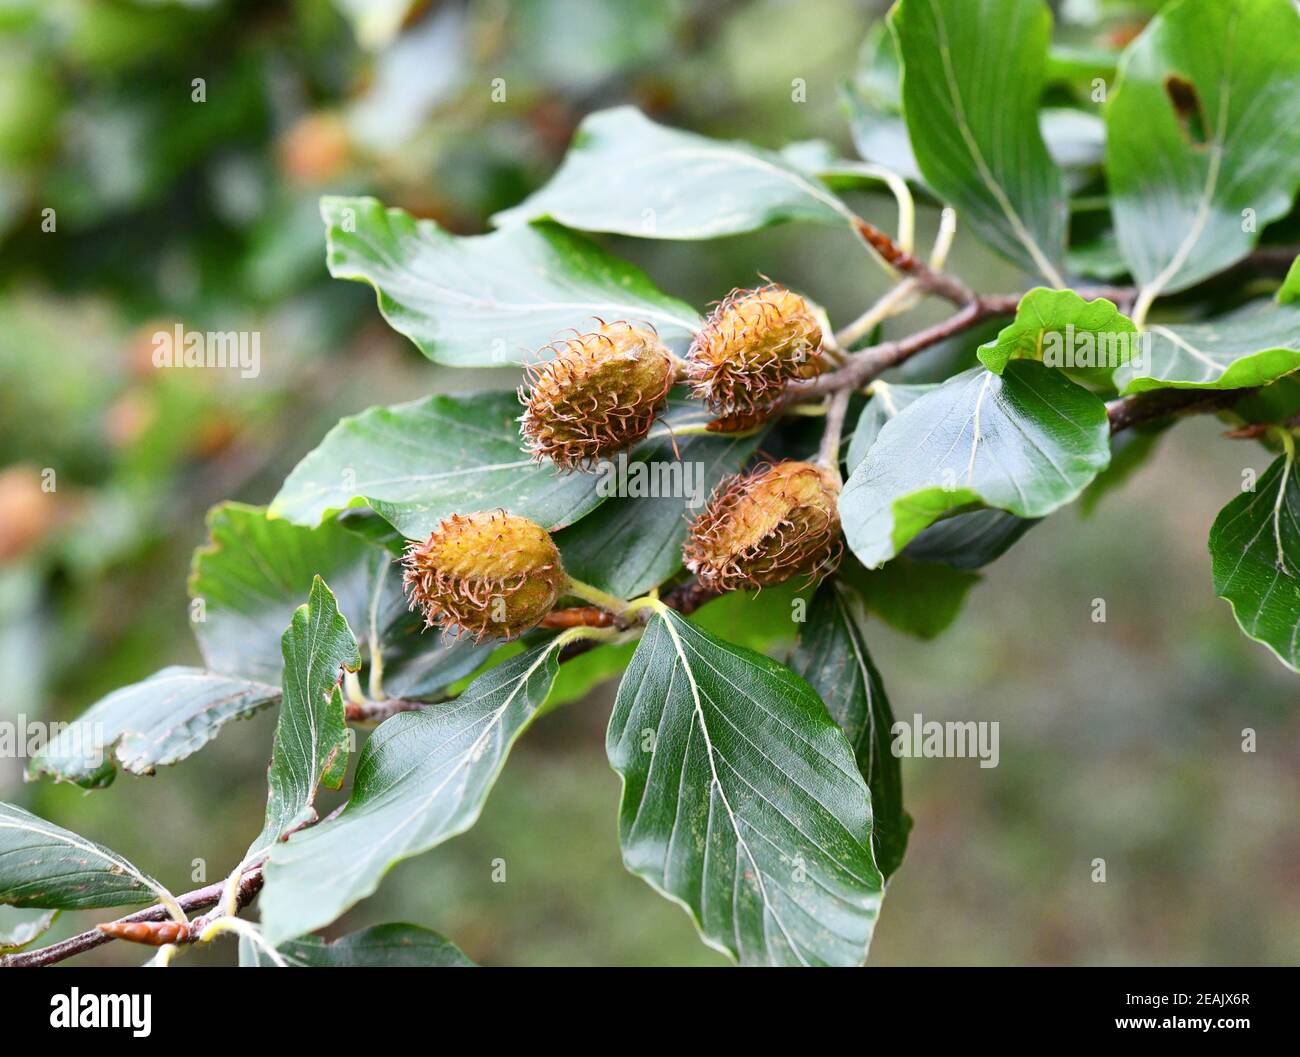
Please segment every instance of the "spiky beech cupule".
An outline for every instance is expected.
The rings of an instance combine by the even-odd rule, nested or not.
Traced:
[[[720,416],[766,417],[789,382],[814,377],[823,369],[821,326],[811,306],[804,298],[779,285],[773,284],[755,290],[735,290],[717,306],[693,341],[688,354],[687,375],[694,395],[706,401],[711,409]]]
[[[653,330],[618,321],[555,345],[555,357],[544,363],[528,366],[529,384],[518,391],[526,410],[520,420],[527,450],[538,460],[549,459],[562,469],[588,468],[597,460],[624,450],[646,437],[674,381],[675,360]]]
[[[721,591],[764,587],[801,575],[818,581],[838,565],[842,552],[837,499],[841,484],[836,472],[811,463],[787,460],[729,477],[719,484],[703,513],[692,523],[684,549],[685,564],[705,587]]]
[[[567,581],[558,550],[547,532],[531,520],[499,511],[449,516],[422,542],[410,544],[404,559],[404,583],[411,608],[422,611],[427,627],[438,627],[472,635],[477,640],[492,637],[510,639],[537,625],[555,604]]]

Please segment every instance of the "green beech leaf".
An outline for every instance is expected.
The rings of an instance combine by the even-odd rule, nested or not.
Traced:
[[[867,569],[881,566],[928,526],[947,513],[981,505],[1001,509],[1021,517],[1041,517],[1074,499],[1110,460],[1109,427],[1104,404],[1085,389],[1037,363],[1014,360],[1000,376],[979,368],[963,372],[914,402],[885,424],[878,438],[850,476],[838,503],[848,544]]]
[[[870,792],[873,820],[872,839],[876,862],[883,876],[889,879],[903,859],[913,819],[903,810],[900,760],[891,751],[893,716],[880,675],[867,649],[865,634],[865,613],[857,593],[841,581],[830,578],[821,585],[808,612],[790,668],[805,678],[818,694],[852,746],[857,764]]]
[[[862,46],[857,70],[852,81],[844,86],[844,98],[849,112],[850,128],[855,146],[863,159],[893,170],[913,183],[923,183],[911,145],[902,111],[900,88],[901,68],[894,39],[884,21],[873,23]]]
[[[1070,272],[1075,275],[1111,281],[1117,281],[1128,274],[1128,266],[1123,257],[1113,228],[1107,228],[1073,243],[1067,253],[1067,266]]]
[[[545,700],[559,670],[554,641],[513,657],[483,673],[455,700],[391,717],[379,726],[360,752],[351,798],[340,815],[295,835],[273,849],[260,902],[265,937],[274,945],[329,924],[352,905],[374,892],[386,871],[398,861],[419,854],[468,829],[475,822],[515,740],[532,721]]]
[[[908,544],[904,551],[907,556],[923,562],[944,563],[957,569],[974,570],[993,561],[1013,545],[1037,521],[1020,518],[1000,510],[986,509],[945,517],[926,528]],[[875,442],[884,424],[916,400],[938,388],[940,384],[915,384],[887,383],[877,378],[870,387],[870,398],[863,408],[847,452],[846,466],[850,476]]]
[[[1203,322],[1179,324],[1153,324],[1148,326],[1149,341],[1142,362],[1133,361],[1116,372],[1115,380],[1124,395],[1162,388],[1232,389],[1262,386],[1300,368],[1300,305],[1260,299],[1222,316]]]
[[[437,362],[471,368],[528,362],[564,329],[591,323],[595,317],[651,323],[667,341],[682,343],[699,327],[700,317],[689,305],[660,293],[641,270],[608,254],[581,237],[553,225],[520,225],[483,236],[458,237],[398,209],[386,209],[375,199],[325,197],[320,206],[327,226],[329,271],[334,277],[364,281],[376,289],[380,311],[394,329],[411,339],[425,356]]]
[[[624,457],[602,467],[599,472],[617,493],[587,517],[556,536],[568,572],[576,578],[622,598],[632,598],[665,581],[682,568],[682,549],[691,517],[698,514],[721,479],[740,470],[760,444],[761,434],[749,436],[685,435],[675,439],[666,435],[645,452],[642,461],[631,461]],[[654,434],[667,433],[675,423],[702,419],[699,403],[687,402],[655,426]]]
[[[1107,133],[1107,176],[1118,237],[1131,271],[1148,295],[1182,290],[1236,262],[1251,251],[1265,225],[1289,212],[1300,182],[1300,123],[1295,120],[1296,99],[1300,96],[1300,16],[1291,0],[1180,0],[1166,5],[1124,53],[1117,80],[1105,110]]]
[[[425,698],[476,668],[491,648],[466,639],[456,640],[425,632],[420,616],[410,612],[393,554],[370,529],[361,534],[332,519],[306,527],[272,516],[267,510],[226,502],[209,514],[210,544],[196,551],[190,585],[194,626],[210,670],[265,683],[279,683],[283,666],[278,638],[319,574],[333,585],[339,608],[371,657],[376,643],[383,658],[385,687],[389,694]],[[383,522],[372,513],[369,520]]]
[[[132,774],[146,774],[189,757],[215,738],[226,723],[280,700],[283,657],[275,643],[319,572],[333,577],[342,589],[337,602],[345,619],[364,630],[364,642],[378,641],[385,668],[385,687],[390,696],[428,697],[476,668],[490,651],[490,645],[425,632],[421,617],[409,611],[398,571],[387,553],[329,522],[313,530],[270,519],[259,509],[229,502],[213,509],[208,519],[213,542],[196,553],[191,584],[194,626],[210,668],[175,666],[107,695],[52,738],[32,760],[29,775],[72,781],[89,789],[107,786],[120,766]]]
[[[215,506],[208,515],[209,543],[195,552],[189,584],[192,600],[192,624],[209,670],[278,685],[283,664],[278,642],[286,625],[320,574],[335,585],[341,609],[358,621],[366,606],[366,572],[363,560],[368,548],[360,538],[333,524],[305,528],[268,517],[263,509],[230,502]]]
[[[1001,330],[996,339],[978,347],[978,359],[990,370],[1001,375],[1007,363],[1014,359],[1038,360],[1093,382],[1109,384],[1116,368],[1128,362],[1135,352],[1140,352],[1136,326],[1109,300],[1101,298],[1089,301],[1070,290],[1051,290],[1039,287],[1022,296],[1014,321]]]
[[[104,846],[40,818],[10,804],[0,802],[0,904],[22,908],[89,909],[167,901],[173,899],[160,883],[144,874],[124,858]]]
[[[1284,454],[1274,461],[1251,492],[1242,493],[1221,510],[1212,527],[1209,539],[1215,593],[1230,603],[1236,619],[1245,634],[1269,647],[1287,667],[1300,672],[1300,486],[1295,465],[1293,440]]]
[[[519,205],[496,215],[493,222],[510,230],[526,222],[548,217],[570,228],[661,239],[709,239],[753,230],[782,221],[799,220],[846,224],[853,215],[839,199],[805,171],[775,153],[741,143],[720,141],[658,125],[633,108],[624,106],[591,114],[580,125],[566,158],[550,182]]]
[[[979,569],[997,559],[1019,540],[1030,528],[1039,523],[1039,519],[1025,519],[998,509],[982,509],[943,518],[926,528],[906,545],[902,555],[920,562],[943,563],[958,569],[971,570]]]
[[[1281,287],[1276,294],[1276,299],[1279,304],[1288,305],[1300,300],[1300,256],[1298,256],[1291,265]]]
[[[967,593],[982,578],[977,574],[945,563],[918,561],[899,555],[877,570],[866,570],[850,556],[846,556],[837,575],[852,584],[860,601],[867,609],[898,630],[925,640],[934,639],[950,626],[959,613]]]
[[[888,383],[878,379],[870,385],[870,397],[861,412],[847,451],[846,466],[850,474],[861,461],[877,438],[885,423],[918,398],[938,388],[938,384],[912,384]]]
[[[859,964],[865,960],[884,885],[871,855],[871,800],[847,740],[808,683],[772,660],[714,637],[668,609],[652,617],[620,686],[607,737],[609,760],[624,782],[619,828],[625,865],[690,913],[706,942],[746,965]]]
[[[320,784],[333,788],[341,786],[347,762],[349,736],[345,720],[345,708],[339,684],[343,669],[354,671],[361,667],[357,643],[329,588],[319,576],[314,579],[308,601],[297,609],[281,640],[284,663],[282,701],[268,776],[269,792],[265,826],[244,859],[249,863],[266,854],[286,833],[315,817],[312,805]]]
[[[246,717],[280,698],[280,687],[192,667],[174,666],[163,669],[143,681],[110,693],[52,738],[33,759],[29,769],[31,777],[48,776],[94,788],[110,783],[117,765],[134,774],[152,774],[156,767],[170,765],[188,757],[212,740],[229,720]]]
[[[1279,424],[1300,416],[1300,373],[1293,373],[1252,393],[1243,395],[1232,406],[1232,414],[1248,424]],[[1265,443],[1273,443],[1275,451],[1280,449],[1280,438],[1276,434],[1262,438]]]
[[[289,967],[471,967],[475,964],[453,943],[434,931],[413,925],[393,923],[370,927],[329,942],[315,936],[305,936],[280,943],[276,951]],[[273,967],[274,963],[264,949],[241,937],[239,948],[240,965],[246,967]]]
[[[449,514],[503,508],[553,530],[578,520],[601,503],[594,473],[560,474],[552,464],[534,462],[521,448],[518,399],[511,393],[485,393],[460,397],[438,395],[388,408],[376,408],[342,419],[294,469],[271,504],[270,514],[310,526],[348,506],[368,505],[410,539],[424,539]]]
[[[1038,109],[1044,83],[1051,24],[1050,12],[1042,0],[900,0],[888,15],[903,66],[902,101],[912,148],[926,183],[954,206],[984,242],[1027,270],[1061,286],[1059,271],[1065,248],[1067,205],[1062,175],[1050,157],[1040,130]]]
[[[50,928],[61,912],[57,910],[22,909],[0,904],[0,954],[16,952],[31,944]]]
[[[873,23],[861,50],[858,68],[852,81],[845,85],[844,92],[854,143],[863,159],[890,168],[915,184],[924,185],[910,142],[902,106],[900,83],[902,72],[895,41],[885,21]],[[1086,181],[1089,170],[1101,165],[1104,154],[1104,123],[1096,115],[1073,108],[1046,108],[1039,112],[1040,131],[1051,159],[1065,170],[1084,170],[1070,176],[1076,182]]]

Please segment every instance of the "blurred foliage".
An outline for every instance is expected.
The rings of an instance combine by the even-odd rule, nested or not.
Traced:
[[[476,0],[443,4],[388,0],[3,0],[0,4],[0,665],[0,718],[70,718],[104,692],[197,655],[188,633],[183,579],[208,506],[226,497],[261,503],[340,414],[432,391],[514,385],[514,374],[436,369],[379,323],[368,289],[327,278],[319,194],[367,193],[467,234],[547,178],[584,113],[625,101],[670,124],[770,146],[821,137],[853,156],[839,92],[879,4],[864,0]],[[877,938],[872,962],[1294,961],[1300,951],[1296,690],[1278,665],[1237,633],[1226,606],[1212,597],[1203,538],[1215,511],[1237,486],[1241,460],[1267,461],[1261,449],[1215,443],[1211,423],[1180,428],[1084,522],[1073,512],[1051,520],[988,571],[945,638],[926,646],[881,626],[872,645],[898,714],[1002,720],[1002,766],[986,772],[969,761],[909,761],[905,774],[914,840]],[[600,747],[611,695],[607,684],[538,723],[471,834],[395,870],[391,883],[335,928],[403,918],[440,929],[485,963],[716,964],[682,915],[619,866],[616,835],[617,784]],[[22,761],[0,760],[0,795],[106,842],[179,891],[218,877],[256,832],[272,722],[266,716],[232,726],[205,752],[155,779],[126,779],[90,798],[68,787],[19,785]],[[885,283],[843,233],[788,227],[693,246],[605,240],[651,272],[663,288],[702,306],[762,271],[815,293],[835,318],[852,317]],[[155,370],[151,335],[175,326],[261,334],[262,372],[253,380],[225,370]],[[1065,0],[1062,63],[1100,62],[1090,45],[1132,33],[1149,4]],[[952,267],[992,287],[1018,280],[960,233]],[[916,378],[969,357],[973,342],[908,366]],[[892,222],[893,200],[858,194],[854,207],[883,225]],[[598,655],[567,678],[569,696],[585,691],[604,663]],[[1259,727],[1260,753],[1240,752],[1241,727]],[[91,915],[64,914],[52,936],[84,928]],[[1108,859],[1108,885],[1087,882],[1093,857]],[[1109,600],[1111,623],[1089,621],[1095,596]],[[507,884],[489,883],[494,858],[507,860]],[[921,238],[934,232],[934,211],[922,210]]]

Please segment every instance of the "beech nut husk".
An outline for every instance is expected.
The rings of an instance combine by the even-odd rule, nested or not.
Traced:
[[[555,604],[567,581],[558,550],[547,532],[531,520],[501,510],[449,516],[422,542],[410,544],[404,559],[404,583],[411,608],[423,612],[426,626],[470,634],[477,640],[492,637],[510,639],[537,625]]]
[[[704,400],[715,414],[721,417],[737,416],[753,421],[764,418],[774,409],[788,382],[815,377],[823,368],[821,327],[811,306],[803,297],[779,285],[773,284],[758,289],[734,291],[715,308],[690,346],[687,363],[687,377],[694,396]]]
[[[623,322],[608,323],[561,343],[550,361],[526,367],[530,383],[518,392],[526,410],[520,420],[526,448],[537,460],[548,459],[564,471],[590,467],[595,461],[631,447],[647,435],[674,381],[675,360],[653,330]]]
[[[837,567],[842,551],[839,516],[836,503],[841,484],[836,472],[811,463],[789,460],[761,466],[721,481],[703,513],[692,523],[684,549],[685,563],[704,587],[719,591],[758,588],[777,584],[801,574],[816,582]]]

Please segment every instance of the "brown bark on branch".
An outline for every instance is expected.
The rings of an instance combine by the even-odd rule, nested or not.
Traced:
[[[432,702],[398,698],[386,698],[382,700],[348,701],[345,707],[345,717],[348,722],[364,723],[369,722],[378,722],[400,712],[417,710],[427,706]]]
[[[856,233],[889,264],[914,280],[921,289],[944,298],[957,305],[965,305],[975,300],[976,296],[970,288],[953,276],[946,273],[936,272],[921,260],[905,250],[886,234],[860,217],[855,217],[853,223]]]
[[[553,610],[544,617],[540,624],[542,628],[565,629],[576,627],[593,627],[602,628],[618,626],[618,621],[614,614],[607,610],[594,606],[588,606]]]
[[[109,924],[116,927],[106,931],[99,926],[49,946],[31,951],[0,956],[0,967],[38,967],[57,963],[110,942],[125,930],[120,927],[132,923],[165,921],[171,917],[162,905],[156,905],[119,919]],[[225,882],[223,880],[179,896],[177,901],[186,912],[206,910],[218,904],[222,896]],[[250,904],[261,888],[263,883],[262,866],[254,866],[247,871],[240,880],[237,896],[237,910]],[[190,928],[187,937],[178,942],[193,942],[199,930]]]
[[[787,389],[786,402],[802,402],[844,389],[860,388],[888,369],[902,363],[918,353],[962,332],[990,317],[1013,313],[1019,302],[1019,295],[996,295],[977,298],[940,323],[898,340],[884,342],[855,353],[843,367],[806,381],[791,384]]]
[[[1192,413],[1211,413],[1230,408],[1239,400],[1258,391],[1254,388],[1227,390],[1154,390],[1112,400],[1105,404],[1112,434],[1141,423]]]

